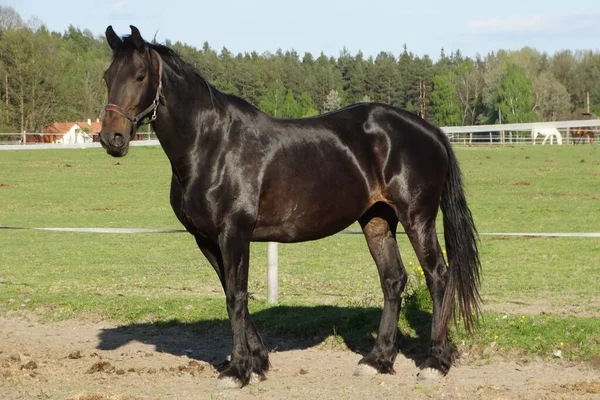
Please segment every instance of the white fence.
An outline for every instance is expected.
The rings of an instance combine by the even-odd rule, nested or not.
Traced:
[[[581,142],[586,142],[572,137],[571,132],[572,128],[591,127],[595,135],[600,132],[600,119],[593,120],[579,120],[512,124],[478,125],[440,128],[448,135],[451,142],[455,144],[474,145],[498,145],[531,144],[531,130],[535,128],[558,128],[563,137],[563,143],[567,144]],[[25,133],[0,133],[0,150],[63,149],[79,149],[101,147],[99,143],[64,144],[42,143],[23,143]],[[145,135],[146,140],[130,142],[132,146],[151,146],[160,145],[152,132],[138,132],[138,134]],[[44,134],[27,133],[27,135],[38,135],[43,136]]]
[[[561,133],[563,137],[563,143],[569,144],[588,141],[577,138],[573,138],[570,131],[574,128],[587,127],[592,128],[592,133],[597,134],[600,130],[600,119],[593,120],[579,120],[565,121],[543,122],[494,125],[478,125],[454,127],[443,127],[441,128],[449,137],[452,143],[472,145],[480,144],[487,145],[491,145],[531,144],[531,131],[535,128],[557,128]]]
[[[74,143],[46,143],[26,142],[26,136],[36,136],[41,138],[45,136],[52,136],[56,138],[57,134],[47,133],[0,133],[0,150],[21,150],[44,149],[80,149],[101,147],[100,143],[96,142]],[[141,135],[143,139],[130,142],[132,146],[150,146],[159,145],[156,136],[153,132],[137,132],[136,135]]]

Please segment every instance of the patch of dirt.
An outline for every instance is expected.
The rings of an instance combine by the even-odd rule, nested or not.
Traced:
[[[531,184],[530,182],[522,181],[518,181],[520,182],[515,182],[511,184],[514,186],[530,186]]]
[[[138,397],[128,396],[118,396],[101,394],[95,393],[90,394],[83,394],[77,395],[66,400],[142,400]]]
[[[586,381],[563,384],[559,386],[561,388],[558,390],[563,390],[568,393],[579,392],[589,394],[600,394],[600,381],[594,380],[590,381]]]
[[[422,399],[428,398],[499,399],[597,399],[600,392],[600,372],[586,365],[569,363],[561,360],[549,361],[516,354],[501,354],[478,349],[466,349],[446,378],[436,382],[420,383],[415,380],[418,370],[413,361],[399,354],[395,366],[396,374],[370,377],[354,377],[353,371],[361,356],[351,351],[310,347],[292,346],[275,348],[270,355],[272,366],[266,381],[253,384],[240,390],[217,391],[215,387],[217,372],[214,366],[223,360],[230,350],[230,338],[205,336],[183,332],[177,327],[157,329],[151,326],[142,331],[105,322],[71,320],[53,323],[40,323],[34,316],[0,317],[0,399],[133,400],[162,399],[305,399],[309,398],[330,399],[399,398]],[[268,338],[264,341],[270,346],[279,339]],[[36,369],[21,368],[28,364]]]
[[[539,168],[533,173],[537,176],[542,176],[547,174],[545,173],[555,172],[556,170],[557,169],[549,168]]]
[[[486,311],[490,311],[512,315],[538,315],[543,313],[564,316],[589,317],[600,318],[600,297],[596,296],[581,302],[571,301],[568,303],[564,303],[557,305],[545,300],[530,300],[532,299],[522,300],[516,299],[513,301],[498,301],[489,296],[485,298],[483,307]]]

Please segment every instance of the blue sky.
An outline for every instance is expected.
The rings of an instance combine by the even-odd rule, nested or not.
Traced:
[[[50,30],[62,32],[71,24],[82,29],[90,29],[95,35],[103,35],[107,26],[111,24],[119,35],[129,34],[129,24],[137,26],[146,39],[151,40],[158,30],[157,39],[160,43],[167,39],[184,42],[199,48],[207,40],[213,48],[219,50],[224,46],[235,53],[255,50],[259,52],[294,49],[301,54],[308,51],[317,56],[322,50],[325,54],[337,56],[344,45],[354,55],[359,49],[367,56],[376,54],[380,51],[389,51],[396,55],[401,54],[404,42],[410,51],[418,55],[427,54],[437,60],[442,47],[448,52],[458,49],[465,55],[485,54],[500,49],[517,49],[530,46],[549,53],[564,49],[587,49],[598,50],[600,46],[600,0],[559,1],[555,0],[503,0],[495,2],[482,0],[425,0],[408,2],[400,0],[210,0],[161,1],[157,0],[2,0],[2,6],[11,6],[26,20],[36,15]]]

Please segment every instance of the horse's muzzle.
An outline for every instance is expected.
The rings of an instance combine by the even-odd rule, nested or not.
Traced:
[[[114,157],[121,157],[125,156],[128,152],[129,144],[127,139],[123,135],[119,133],[114,133],[111,138],[105,141],[101,134],[100,137],[100,142],[103,148],[105,148],[108,154]]]

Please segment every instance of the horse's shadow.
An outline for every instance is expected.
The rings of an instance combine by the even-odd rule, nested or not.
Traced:
[[[381,314],[381,309],[372,307],[308,306],[275,306],[252,314],[252,317],[261,333],[265,344],[270,351],[285,351],[305,349],[321,344],[334,334],[336,339],[340,338],[351,351],[365,355],[373,345]],[[186,355],[191,358],[204,361],[217,366],[223,362],[231,350],[231,337],[229,321],[225,319],[215,319],[195,322],[182,322],[178,321],[143,323],[134,323],[113,328],[104,329],[99,335],[98,350],[114,350],[134,341],[154,346],[157,351],[179,356]],[[412,359],[418,367],[425,359],[431,324],[431,313],[408,305],[403,312],[404,321],[418,334],[415,336],[398,334],[399,351],[406,357]]]

